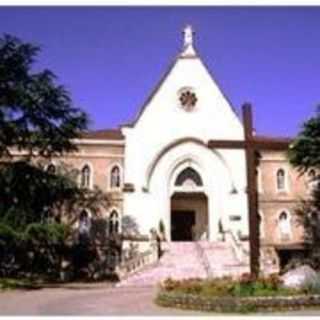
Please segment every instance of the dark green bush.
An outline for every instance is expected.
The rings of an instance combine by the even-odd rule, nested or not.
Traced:
[[[56,223],[48,224],[36,223],[32,223],[27,226],[24,232],[23,237],[24,235],[24,240],[34,242],[38,244],[54,244],[63,243],[66,239],[70,231],[67,225]]]
[[[75,241],[69,242],[70,229],[65,225],[57,223],[46,224],[38,223],[28,224],[25,229],[21,231],[17,231],[9,225],[2,223],[0,225],[0,278],[23,279],[39,279],[47,281],[65,281],[78,279],[79,280],[94,280],[110,278],[114,273],[114,268],[110,259],[111,252],[117,251],[120,256],[121,252],[121,242],[113,241],[107,241],[102,245],[89,240],[86,244]]]
[[[21,234],[20,234],[13,229],[10,225],[4,223],[0,223],[0,246],[1,244],[2,243],[8,245],[19,242],[22,239]]]

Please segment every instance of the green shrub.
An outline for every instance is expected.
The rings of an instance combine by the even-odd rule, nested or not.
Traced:
[[[188,293],[194,293],[198,292],[199,284],[200,284],[198,280],[198,279],[177,280],[174,280],[170,278],[169,278],[164,281],[164,282],[162,286],[166,291],[176,291]]]
[[[21,240],[21,234],[20,234],[13,229],[10,225],[4,223],[0,223],[0,243],[4,243],[9,244],[15,243]]]
[[[0,280],[0,290],[17,289],[37,289],[41,286],[27,279],[17,279],[7,278],[3,278],[1,279]]]
[[[297,290],[284,288],[281,285],[281,281],[277,275],[272,275],[268,277],[262,277],[255,280],[249,275],[244,275],[238,280],[234,280],[228,277],[218,279],[204,280],[198,279],[178,280],[168,279],[162,284],[162,288],[164,291],[190,294],[195,294],[207,297],[212,296],[220,297],[225,296],[243,297],[256,296],[265,296],[288,295],[300,293]],[[319,282],[319,289],[320,287],[320,280]]]
[[[62,243],[66,238],[70,229],[66,225],[57,223],[48,224],[36,223],[32,223],[27,226],[24,233],[24,240],[34,242],[41,244],[51,244]]]

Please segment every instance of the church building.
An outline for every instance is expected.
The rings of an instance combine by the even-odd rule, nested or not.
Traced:
[[[182,49],[131,123],[121,126],[117,129],[110,129],[86,132],[77,141],[79,149],[77,153],[66,155],[65,160],[69,161],[81,171],[80,185],[91,188],[95,185],[108,192],[112,199],[112,205],[105,216],[110,226],[109,232],[122,233],[122,224],[124,217],[129,217],[136,223],[139,234],[148,235],[152,229],[163,231],[165,239],[169,242],[180,241],[202,241],[217,242],[222,241],[227,233],[238,245],[248,248],[248,239],[249,235],[247,177],[245,151],[241,149],[210,148],[208,142],[216,140],[244,140],[244,130],[242,121],[226,96],[219,88],[211,72],[202,60],[194,45],[195,40],[193,29],[189,25],[184,29]],[[265,249],[267,261],[269,251],[270,261],[275,257],[274,253],[283,250],[299,250],[303,241],[303,228],[297,224],[294,210],[299,198],[309,196],[312,171],[309,177],[298,177],[298,173],[288,163],[286,152],[291,140],[287,138],[277,138],[255,135],[256,139],[267,142],[278,141],[282,143],[284,150],[261,150],[257,171],[258,201],[261,245]]]

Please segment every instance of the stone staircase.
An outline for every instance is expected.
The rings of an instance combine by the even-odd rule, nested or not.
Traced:
[[[232,247],[228,242],[214,242],[202,241],[197,243],[203,252],[206,260],[207,260],[210,267],[210,273],[208,276],[212,278],[217,278],[227,276],[237,277],[244,273],[249,272],[249,265],[238,260]]]
[[[136,273],[121,281],[117,286],[152,286],[168,278],[176,279],[195,278],[206,278],[219,277],[227,275],[237,275],[249,271],[248,267],[241,264],[237,259],[230,244],[226,242],[219,242],[200,241],[196,242],[175,242],[163,243],[163,247],[164,253],[160,260],[155,264],[148,266]]]

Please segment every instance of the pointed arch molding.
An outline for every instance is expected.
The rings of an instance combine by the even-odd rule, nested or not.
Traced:
[[[208,148],[207,144],[200,139],[195,138],[191,137],[185,137],[187,138],[182,138],[175,141],[171,143],[166,146],[159,152],[156,155],[151,162],[147,169],[146,173],[145,182],[145,186],[143,189],[147,192],[149,191],[151,179],[158,164],[165,155],[173,149],[178,146],[187,143],[193,143],[197,145],[201,146],[214,153],[224,165],[226,168],[230,177],[231,181],[233,181],[230,167],[223,157],[218,151],[214,150]]]

